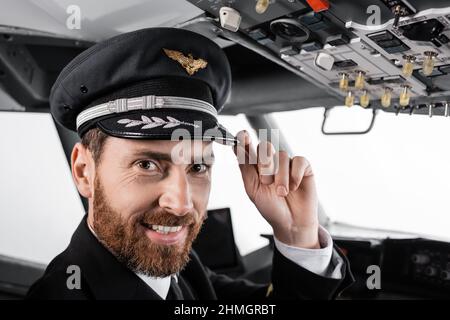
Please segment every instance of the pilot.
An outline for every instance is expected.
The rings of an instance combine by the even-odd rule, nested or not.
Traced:
[[[291,158],[283,151],[276,151],[269,142],[261,143],[256,151],[247,132],[243,131],[234,136],[218,123],[217,116],[229,96],[231,84],[230,66],[224,52],[212,40],[191,31],[172,28],[149,28],[119,35],[95,45],[80,54],[63,69],[51,90],[50,99],[51,113],[59,124],[80,134],[81,142],[75,144],[71,156],[72,177],[80,194],[88,200],[88,211],[75,231],[66,250],[53,259],[42,277],[28,290],[27,299],[177,299],[333,299],[353,281],[347,260],[334,245],[330,235],[318,222],[318,201],[312,168],[306,159],[298,156]],[[260,285],[214,273],[203,264],[191,247],[206,217],[214,155],[211,147],[214,141],[227,145],[234,151],[248,197],[272,227],[275,241],[271,284]]]

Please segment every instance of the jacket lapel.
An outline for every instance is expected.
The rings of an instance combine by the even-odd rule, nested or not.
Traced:
[[[85,216],[72,237],[69,247],[70,253],[75,260],[79,263],[82,275],[86,281],[93,297],[96,299],[132,300],[130,299],[143,300],[162,300],[160,296],[154,291],[133,272],[120,262],[117,259],[109,250],[104,247],[88,228]]]
[[[189,290],[192,288],[191,292],[195,292],[195,298],[202,300],[204,299],[209,300],[216,300],[217,298],[215,291],[208,276],[204,266],[197,255],[193,249],[190,253],[190,260],[185,269],[179,274],[184,278],[181,284],[186,285],[190,283],[191,287],[187,286]]]

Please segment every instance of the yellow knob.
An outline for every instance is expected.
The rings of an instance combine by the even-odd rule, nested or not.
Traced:
[[[424,75],[428,76],[432,74],[434,69],[435,63],[435,59],[438,54],[436,52],[430,51],[426,51],[425,53],[424,51],[425,59],[423,63],[423,67],[422,70]]]
[[[341,79],[340,77],[339,86],[340,90],[345,92],[346,91],[348,90],[349,84],[349,75],[346,73],[340,73]]]
[[[365,108],[369,106],[370,102],[370,96],[366,89],[363,94],[362,96],[361,94],[360,101],[360,106]]]
[[[256,3],[255,9],[258,14],[262,14],[266,11],[269,6],[269,0],[258,0]]]
[[[381,104],[384,108],[388,108],[391,106],[392,92],[392,88],[386,87],[384,90],[384,92],[381,98]]]
[[[402,91],[399,98],[399,102],[400,106],[405,107],[410,104],[409,103],[410,99],[409,86],[403,86]]]
[[[363,71],[358,71],[355,80],[355,88],[359,90],[362,90],[364,88],[365,84],[365,74],[367,74]]]
[[[352,107],[354,104],[354,96],[352,92],[350,91],[349,90],[345,99],[345,105],[348,107]]]
[[[414,69],[414,62],[416,59],[416,57],[411,55],[406,55],[403,57],[404,59],[402,71],[402,74],[406,77],[411,77],[412,74]]]

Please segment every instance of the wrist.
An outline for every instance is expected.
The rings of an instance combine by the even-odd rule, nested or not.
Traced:
[[[291,227],[290,229],[282,228],[273,228],[274,232],[274,236],[281,242],[285,244],[290,246],[295,247],[306,249],[319,249],[321,248],[319,240],[319,224],[311,226],[303,227]]]

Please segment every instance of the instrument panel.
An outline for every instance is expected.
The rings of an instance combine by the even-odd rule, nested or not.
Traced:
[[[336,243],[346,255],[349,260],[356,279],[355,285],[349,289],[348,295],[352,298],[369,298],[373,299],[398,298],[406,299],[429,298],[450,298],[450,243],[420,238],[404,239],[351,239],[343,237],[334,237]],[[380,271],[380,287],[375,289],[367,287],[367,282],[372,273],[368,271],[371,266],[378,266]]]
[[[273,1],[256,0],[254,1],[190,1],[220,23],[221,27],[244,35],[257,46],[266,48],[279,58],[297,70],[299,75],[340,99],[343,105],[351,106],[356,105],[366,108],[375,108],[398,113],[423,114],[450,116],[450,6],[432,8],[434,1],[429,1],[425,10],[423,3],[419,6],[404,0],[377,1],[375,7],[373,1],[359,1],[353,5],[352,1],[299,1],[295,0]],[[358,11],[342,13],[344,4],[346,8],[358,7]]]

